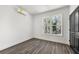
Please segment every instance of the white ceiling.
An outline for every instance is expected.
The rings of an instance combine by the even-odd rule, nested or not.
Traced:
[[[68,6],[66,5],[23,5],[22,7],[28,12],[31,14],[36,14],[48,11],[52,10],[63,7]]]

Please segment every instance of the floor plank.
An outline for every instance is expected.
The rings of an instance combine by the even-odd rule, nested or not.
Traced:
[[[12,47],[6,49],[2,51],[0,51],[0,54],[74,54],[74,52],[68,45],[64,44],[62,44],[54,42],[48,41],[37,39],[33,39],[35,38],[31,39],[22,43],[16,45]]]

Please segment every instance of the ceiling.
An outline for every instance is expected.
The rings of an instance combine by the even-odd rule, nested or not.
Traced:
[[[31,14],[36,14],[48,11],[52,10],[63,7],[68,6],[66,5],[23,5],[22,7],[28,12]]]

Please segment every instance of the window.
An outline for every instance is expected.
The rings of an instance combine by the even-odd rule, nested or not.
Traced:
[[[62,24],[62,16],[61,15],[57,15],[55,16],[48,16],[44,18],[44,33],[50,34],[54,34],[61,35],[62,33],[62,26],[61,28]]]

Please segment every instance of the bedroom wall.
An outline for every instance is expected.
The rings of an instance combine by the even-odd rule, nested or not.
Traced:
[[[33,27],[34,32],[33,33],[33,37],[37,38],[51,41],[58,42],[66,44],[69,44],[69,7],[68,6],[63,8],[62,8],[54,10],[53,10],[46,12],[34,15],[33,16],[33,21],[34,23],[33,25],[34,29]],[[43,23],[43,17],[50,16],[52,16],[56,14],[62,14],[62,36],[57,36],[49,35],[45,34],[43,28],[44,30]]]
[[[0,50],[2,50],[6,48],[10,47],[14,45],[22,42],[31,38],[32,38],[32,25],[31,27],[32,23],[32,19],[30,18],[32,18],[30,14],[28,13],[26,13],[26,16],[24,16],[16,12],[15,7],[16,6],[0,6]]]

